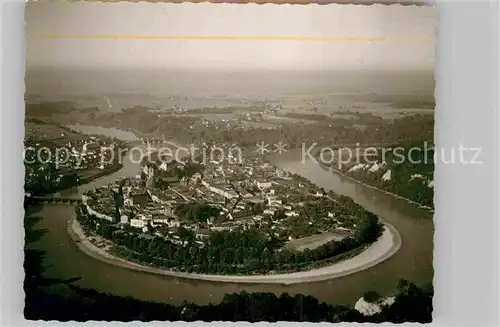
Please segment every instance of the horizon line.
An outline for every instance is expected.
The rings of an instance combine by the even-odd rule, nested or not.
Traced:
[[[406,37],[340,37],[318,36],[265,36],[243,35],[111,35],[107,35],[40,35],[41,38],[48,39],[127,39],[150,40],[228,40],[245,40],[268,41],[298,41],[321,42],[392,42],[415,43],[431,43],[435,41],[431,39]]]
[[[178,67],[138,66],[122,65],[118,66],[110,65],[71,65],[71,66],[47,64],[31,65],[27,64],[25,67],[27,71],[34,69],[100,69],[115,69],[122,70],[125,68],[131,70],[144,70],[151,69],[159,71],[199,72],[220,72],[224,73],[243,72],[315,72],[410,72],[435,73],[435,67],[430,67],[424,66],[420,67],[412,67],[396,66],[398,67],[377,66],[360,68],[354,67],[331,67],[325,68],[319,67],[297,68],[286,68],[282,67],[270,69],[265,67],[251,68],[214,67]]]

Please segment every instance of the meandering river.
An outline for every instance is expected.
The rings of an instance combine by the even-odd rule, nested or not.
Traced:
[[[382,294],[388,294],[394,291],[398,280],[404,278],[419,283],[430,282],[433,277],[433,240],[434,228],[431,214],[426,210],[385,193],[362,185],[318,165],[311,161],[301,162],[300,152],[290,151],[280,156],[272,157],[273,163],[279,167],[308,178],[319,186],[350,197],[356,202],[393,225],[399,232],[402,238],[402,247],[395,255],[375,266],[354,274],[326,281],[287,285],[279,284],[247,284],[203,281],[150,274],[111,265],[90,257],[81,252],[68,234],[68,221],[74,212],[74,207],[69,205],[55,204],[45,205],[35,214],[44,217],[37,226],[48,231],[45,236],[34,245],[46,253],[45,262],[47,269],[46,274],[51,277],[65,278],[80,277],[78,284],[84,287],[145,300],[159,301],[176,304],[186,300],[202,304],[219,302],[226,293],[238,292],[244,289],[249,292],[267,292],[311,295],[329,303],[352,304],[368,290],[374,290]],[[62,192],[68,194],[77,195],[88,189],[104,185],[120,177],[135,176],[138,172],[137,160],[132,160],[126,155],[121,171],[97,179],[86,185]],[[108,136],[121,137],[120,132],[116,130],[108,130]]]

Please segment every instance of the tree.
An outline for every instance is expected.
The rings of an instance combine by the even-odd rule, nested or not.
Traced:
[[[373,291],[369,291],[365,293],[363,297],[364,300],[369,303],[375,303],[381,299],[381,297],[377,292]]]

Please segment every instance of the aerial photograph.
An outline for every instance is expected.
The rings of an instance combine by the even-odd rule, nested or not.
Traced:
[[[24,265],[25,318],[29,320],[76,321],[186,321],[431,323],[433,310],[434,172],[437,151],[434,147],[434,82],[436,12],[432,6],[376,5],[306,5],[179,3],[30,2],[26,4],[26,67],[24,165],[24,222],[25,232]]]

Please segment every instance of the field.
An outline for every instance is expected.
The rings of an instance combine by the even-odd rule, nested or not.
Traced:
[[[25,133],[26,137],[35,141],[43,141],[50,142],[57,145],[65,145],[69,142],[73,142],[81,140],[87,138],[80,134],[71,131],[63,127],[47,123],[37,120],[32,119],[25,122]]]
[[[306,249],[314,249],[330,241],[334,240],[339,241],[346,237],[348,235],[342,235],[339,233],[326,232],[324,233],[310,236],[298,239],[292,240],[286,243],[286,247],[299,251],[302,251]]]

